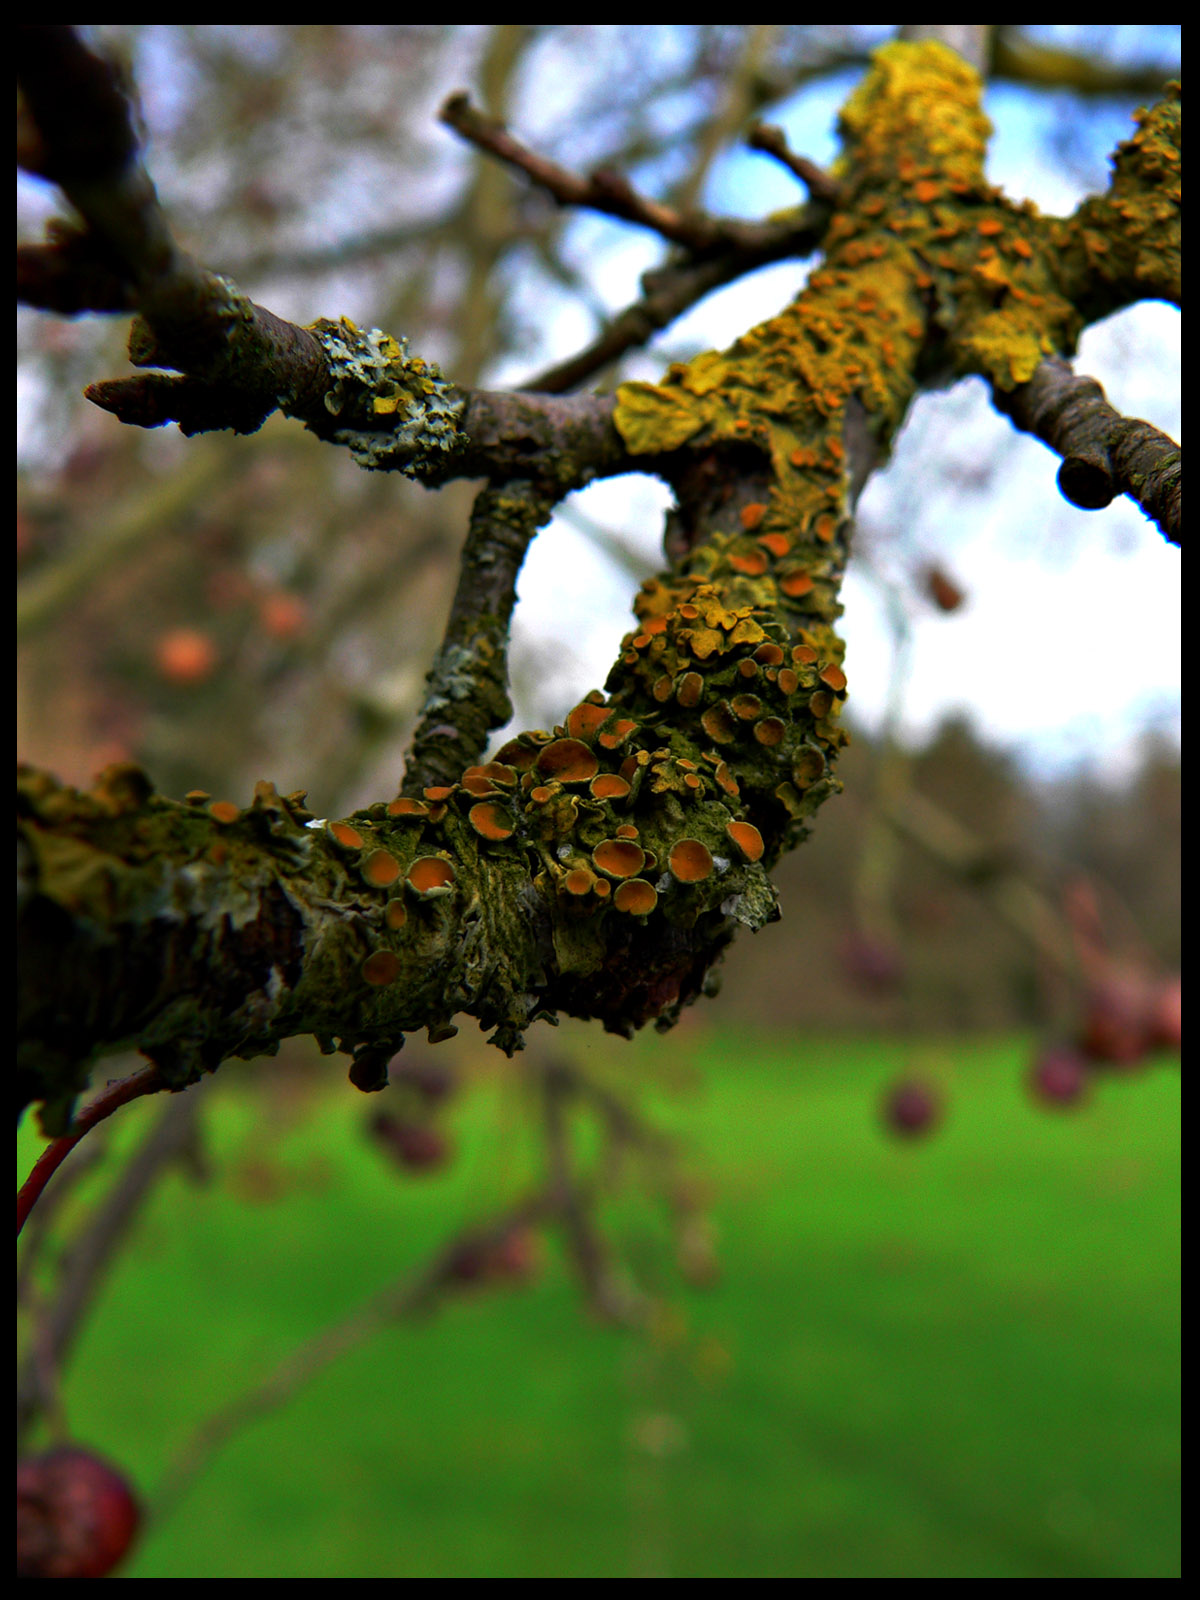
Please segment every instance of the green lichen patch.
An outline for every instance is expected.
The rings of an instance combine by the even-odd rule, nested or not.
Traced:
[[[361,330],[347,318],[335,322],[322,319],[309,326],[328,357],[332,381],[324,397],[325,407],[338,423],[333,440],[348,447],[357,464],[373,470],[400,470],[413,475],[451,454],[465,442],[457,425],[466,399],[447,381],[434,363],[408,353],[408,342],[376,329]]]

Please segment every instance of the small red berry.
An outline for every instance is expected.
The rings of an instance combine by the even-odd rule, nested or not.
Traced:
[[[412,1170],[433,1170],[447,1164],[452,1150],[447,1136],[438,1129],[427,1124],[403,1121],[387,1113],[381,1113],[372,1120],[372,1132],[400,1165]]]
[[[140,1510],[127,1481],[117,1470],[87,1450],[67,1446],[19,1461],[17,1470],[18,1578],[99,1578],[113,1570],[126,1554],[139,1528]]]
[[[526,1282],[536,1277],[540,1267],[540,1253],[538,1236],[530,1227],[516,1226],[495,1244],[492,1253],[491,1267],[493,1275],[511,1282]]]
[[[905,1138],[913,1138],[927,1135],[935,1129],[942,1119],[944,1108],[942,1093],[930,1083],[914,1079],[905,1079],[892,1084],[885,1093],[883,1104],[883,1120],[889,1130]]]
[[[199,629],[183,627],[168,631],[160,635],[155,645],[155,663],[160,676],[171,684],[188,685],[201,683],[211,677],[218,664],[217,647],[209,634]]]
[[[394,1057],[390,1067],[391,1082],[398,1088],[409,1087],[423,1100],[431,1105],[448,1099],[458,1085],[453,1071],[440,1063],[418,1055]]]
[[[308,609],[303,599],[298,595],[286,590],[273,590],[262,596],[258,604],[259,621],[263,629],[270,637],[280,640],[289,640],[302,636],[308,625]]]
[[[1035,1058],[1028,1072],[1027,1083],[1031,1095],[1041,1104],[1057,1107],[1077,1105],[1087,1098],[1091,1087],[1091,1073],[1086,1059],[1075,1049],[1066,1044],[1045,1049]]]
[[[839,953],[842,965],[847,977],[862,991],[879,995],[890,993],[898,988],[904,976],[904,962],[900,951],[894,943],[881,936],[852,931],[842,942]]]

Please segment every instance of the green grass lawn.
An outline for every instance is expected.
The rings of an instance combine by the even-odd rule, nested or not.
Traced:
[[[607,1209],[612,1237],[663,1297],[650,1332],[635,1336],[591,1322],[554,1241],[532,1287],[463,1296],[423,1323],[402,1322],[340,1359],[283,1408],[248,1426],[215,1457],[171,1515],[154,1525],[126,1573],[133,1577],[676,1576],[1152,1577],[1178,1573],[1178,1066],[1103,1080],[1089,1107],[1056,1115],[1031,1109],[1021,1089],[1022,1044],[967,1042],[926,1050],[922,1063],[948,1086],[949,1112],[936,1137],[903,1145],[878,1131],[878,1091],[914,1054],[898,1042],[796,1040],[698,1031],[623,1043],[568,1029],[549,1041],[610,1076],[653,1076],[652,1105],[683,1142],[690,1181],[709,1184],[721,1272],[709,1288],[687,1288],[673,1273],[661,1208],[633,1185]],[[202,1418],[271,1370],[286,1354],[421,1260],[450,1230],[519,1192],[532,1156],[518,1067],[499,1065],[448,1110],[460,1157],[445,1173],[400,1178],[362,1132],[375,1104],[336,1080],[291,1097],[252,1091],[256,1067],[229,1065],[247,1087],[214,1103],[211,1183],[168,1178],[111,1280],[71,1368],[65,1399],[75,1435],[126,1466],[151,1497],[167,1460]],[[158,1111],[144,1103],[125,1112],[125,1140]]]

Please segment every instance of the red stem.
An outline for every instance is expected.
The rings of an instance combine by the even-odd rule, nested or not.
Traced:
[[[18,1238],[25,1222],[49,1180],[68,1154],[90,1129],[105,1119],[121,1106],[135,1099],[166,1087],[159,1068],[152,1065],[124,1079],[112,1081],[75,1119],[72,1131],[52,1142],[37,1160],[29,1176],[18,1192],[17,1207],[17,1232]]]

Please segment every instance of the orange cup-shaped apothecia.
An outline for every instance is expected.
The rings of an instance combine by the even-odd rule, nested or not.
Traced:
[[[714,870],[713,857],[705,844],[698,839],[687,838],[677,841],[672,847],[668,856],[668,865],[675,878],[682,883],[697,883],[707,878]]]

